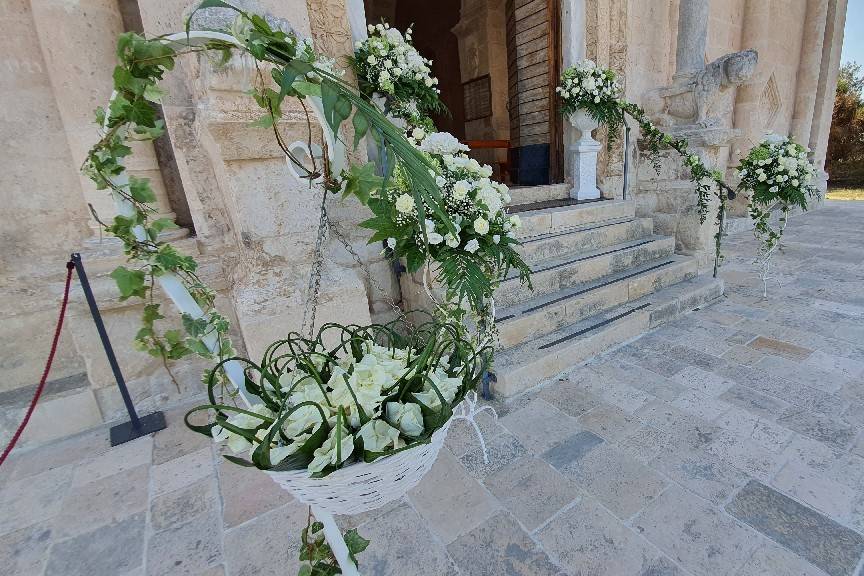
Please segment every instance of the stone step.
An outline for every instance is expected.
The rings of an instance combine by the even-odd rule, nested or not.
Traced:
[[[635,215],[635,206],[634,201],[606,200],[592,202],[580,203],[569,202],[564,205],[551,207],[541,206],[534,208],[526,206],[526,210],[518,212],[523,225],[517,232],[516,236],[520,239],[525,239],[536,236],[553,233],[576,227],[624,219],[633,219]]]
[[[596,355],[604,352],[680,315],[707,304],[720,297],[723,292],[723,280],[703,276],[684,281],[634,301],[610,309],[573,324],[568,325],[517,346],[499,351],[494,362],[497,381],[493,384],[493,394],[511,396],[525,392],[542,382]]]
[[[614,220],[577,227],[525,239],[517,249],[530,266],[540,261],[569,253],[579,253],[602,248],[650,236],[653,232],[653,221],[648,218]]]
[[[495,299],[499,306],[507,306],[526,301],[536,297],[557,292],[561,290],[617,273],[653,260],[672,255],[675,247],[675,238],[653,235],[644,238],[619,244],[580,254],[569,254],[551,259],[543,260],[532,266],[533,293],[526,285],[521,285],[514,272],[502,282],[495,294]]]
[[[96,238],[85,241],[81,255],[87,271],[92,274],[108,273],[117,267],[126,263],[128,259],[123,250],[123,245],[116,237],[106,236],[102,238]],[[189,255],[197,257],[200,253],[198,247],[197,240],[194,236],[190,236],[189,230],[184,227],[163,232],[158,236],[159,241],[170,242],[182,255]]]
[[[499,308],[497,321],[501,348],[512,347],[566,325],[578,322],[590,316],[637,299],[697,275],[697,261],[692,257],[672,255],[608,276],[550,294],[536,297],[507,308]]]
[[[511,197],[510,207],[552,200],[566,199],[569,198],[570,185],[566,184],[551,184],[550,185],[511,187],[509,190]]]

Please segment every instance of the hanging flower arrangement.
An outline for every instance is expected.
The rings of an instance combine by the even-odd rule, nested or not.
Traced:
[[[410,26],[404,33],[386,23],[368,26],[368,39],[355,42],[355,52],[351,62],[356,73],[361,93],[371,98],[376,94],[384,97],[387,112],[396,118],[404,120],[410,128],[420,127],[424,130],[433,131],[434,126],[428,116],[443,112],[445,108],[439,97],[438,79],[431,74],[432,61],[421,56],[412,43],[412,30]]]
[[[741,180],[739,188],[750,192],[749,212],[754,224],[754,234],[761,244],[757,262],[760,266],[760,277],[763,282],[763,294],[767,294],[767,281],[769,277],[771,257],[778,247],[786,227],[790,211],[794,208],[807,209],[809,200],[819,195],[813,183],[816,168],[808,158],[809,149],[787,138],[772,135],[753,147],[737,168],[737,175]],[[772,208],[780,209],[779,223],[776,227],[771,224]]]
[[[468,148],[449,133],[423,134],[418,147],[437,169],[435,178],[441,192],[446,219],[423,206],[418,210],[418,200],[402,170],[397,167],[392,184],[369,199],[368,206],[376,215],[360,224],[375,231],[369,242],[384,241],[394,257],[405,258],[409,272],[419,271],[429,260],[434,263],[437,279],[446,287],[447,299],[457,305],[452,309],[458,314],[460,304],[464,302],[475,312],[481,311],[499,283],[514,268],[522,281],[530,286],[530,270],[515,249],[519,243],[514,236],[521,223],[518,215],[508,215],[505,208],[511,199],[507,186],[491,180],[492,168],[466,156]]]
[[[275,471],[306,469],[312,477],[323,477],[355,462],[369,462],[423,444],[453,417],[453,410],[483,375],[488,350],[478,350],[452,325],[430,322],[412,329],[407,336],[400,336],[392,325],[348,326],[325,324],[312,339],[294,333],[270,346],[259,364],[243,359],[247,367],[247,386],[251,408],[245,409],[218,403],[212,378],[208,390],[210,403],[191,409],[186,418],[188,427],[223,443],[232,454],[225,457],[235,463]],[[203,410],[213,414],[213,420],[206,425],[191,424],[189,416]]]

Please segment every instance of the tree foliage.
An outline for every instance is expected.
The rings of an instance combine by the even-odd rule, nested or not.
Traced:
[[[833,181],[853,181],[864,184],[864,72],[860,63],[848,62],[841,67],[836,92],[828,146],[826,167]]]

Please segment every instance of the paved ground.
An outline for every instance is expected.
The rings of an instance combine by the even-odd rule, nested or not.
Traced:
[[[366,575],[613,575],[800,576],[860,574],[864,536],[864,203],[829,202],[824,209],[792,220],[784,253],[777,258],[779,280],[765,300],[749,262],[754,246],[747,233],[729,241],[726,268],[728,299],[650,334],[502,408],[500,420],[482,419],[493,460],[484,466],[475,440],[461,423],[455,424],[445,449],[428,477],[405,500],[363,517],[343,519],[374,542],[360,558]],[[222,461],[209,440],[185,430],[178,411],[168,413],[168,430],[110,450],[103,429],[18,455],[0,470],[0,573],[19,576],[296,575],[297,536],[307,511],[263,475]]]

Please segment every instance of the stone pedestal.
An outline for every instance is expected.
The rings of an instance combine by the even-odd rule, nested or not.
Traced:
[[[597,184],[597,159],[602,145],[592,138],[591,132],[598,127],[598,123],[583,110],[579,110],[570,117],[570,124],[580,132],[580,139],[568,146],[568,153],[570,157],[570,165],[573,187],[570,192],[570,197],[577,200],[591,200],[600,198],[601,194]]]
[[[574,185],[570,192],[570,197],[579,200],[586,200],[597,199],[601,197],[600,191],[596,184],[597,158],[602,145],[589,137],[589,141],[581,140],[567,147],[571,160],[570,166]]]

